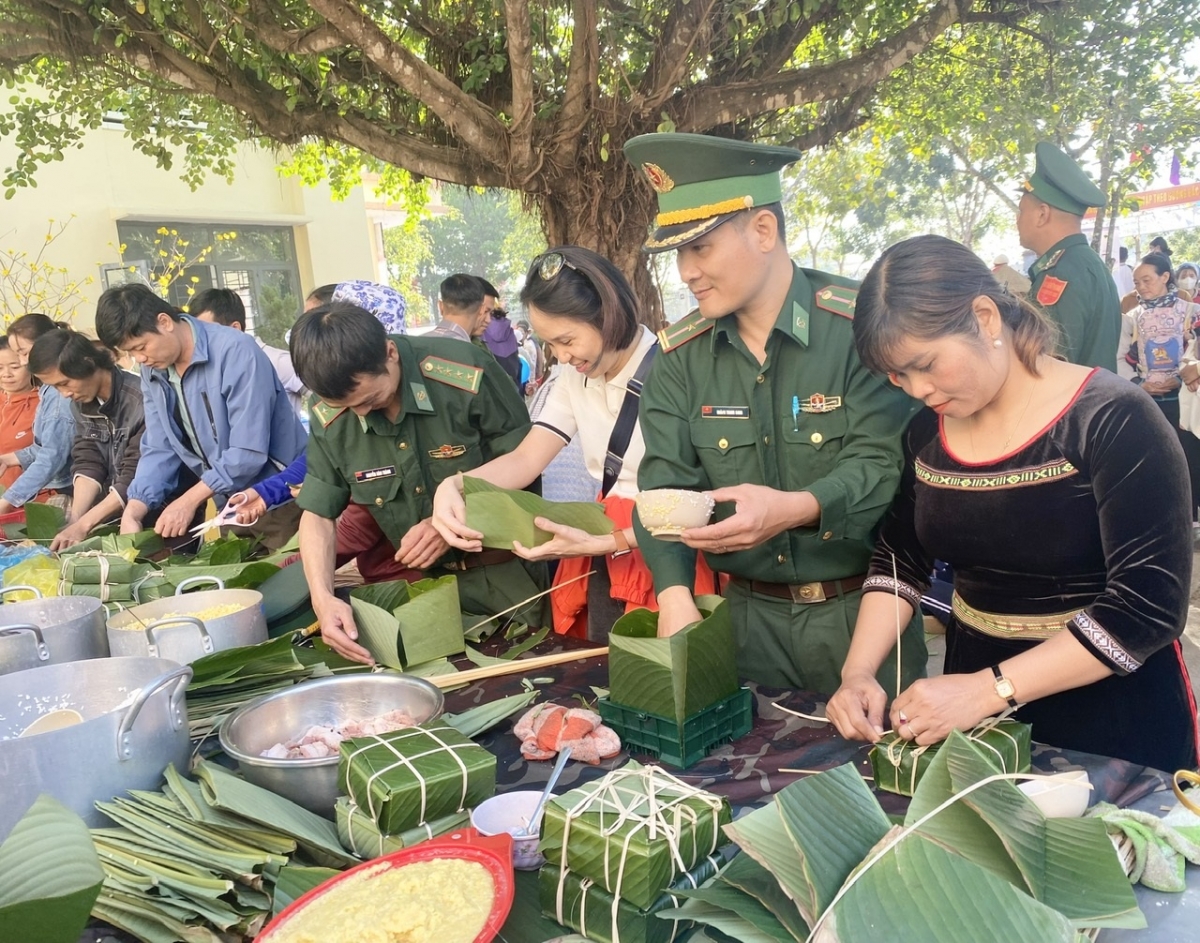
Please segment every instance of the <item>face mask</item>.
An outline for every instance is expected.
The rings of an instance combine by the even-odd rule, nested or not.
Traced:
[[[1177,284],[1181,287],[1188,290],[1194,289],[1197,283],[1197,278],[1194,276],[1187,276],[1179,279]]]

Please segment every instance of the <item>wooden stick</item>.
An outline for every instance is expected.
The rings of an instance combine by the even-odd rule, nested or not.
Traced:
[[[502,665],[490,665],[451,674],[436,675],[425,679],[440,688],[452,687],[493,677],[529,671],[577,660],[595,657],[607,656],[610,649],[606,646],[596,648],[556,653],[522,660],[518,659]]]

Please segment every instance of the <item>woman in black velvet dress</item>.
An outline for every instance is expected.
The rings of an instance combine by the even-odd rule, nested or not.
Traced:
[[[953,614],[947,633],[946,675],[916,682],[894,699],[889,718],[898,735],[921,744],[935,743],[1019,702],[1016,718],[1032,724],[1034,740],[1169,770],[1197,766],[1197,711],[1179,645],[1187,611],[1192,558],[1187,467],[1173,431],[1148,395],[1106,370],[1077,366],[1050,357],[1055,333],[1043,315],[999,286],[981,261],[962,245],[941,237],[922,235],[890,247],[871,269],[858,296],[854,329],[860,357],[927,405],[906,431],[906,464],[899,492],[883,525],[839,691],[829,701],[828,714],[844,736],[875,740],[881,735],[886,698],[873,676],[896,640],[898,594],[901,626],[917,606],[935,558],[949,562],[956,572]]]

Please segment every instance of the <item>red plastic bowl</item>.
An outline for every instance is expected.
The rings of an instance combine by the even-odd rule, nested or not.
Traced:
[[[273,935],[310,904],[342,882],[361,871],[377,868],[380,874],[393,867],[439,859],[459,859],[481,863],[493,878],[495,892],[492,907],[484,926],[473,943],[491,943],[499,932],[511,909],[515,890],[512,863],[512,840],[510,835],[482,836],[472,827],[363,863],[322,884],[298,898],[268,924],[254,943],[269,943]]]

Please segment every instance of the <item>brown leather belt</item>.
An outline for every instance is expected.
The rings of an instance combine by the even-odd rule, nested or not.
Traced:
[[[839,593],[844,594],[861,588],[866,579],[866,573],[855,576],[831,581],[821,581],[799,584],[776,583],[732,577],[733,582],[755,593],[786,599],[798,604],[811,604],[824,602],[838,597]]]
[[[512,551],[497,549],[465,554],[460,560],[448,562],[442,565],[443,569],[455,571],[463,571],[478,567],[494,565],[518,559]]]

